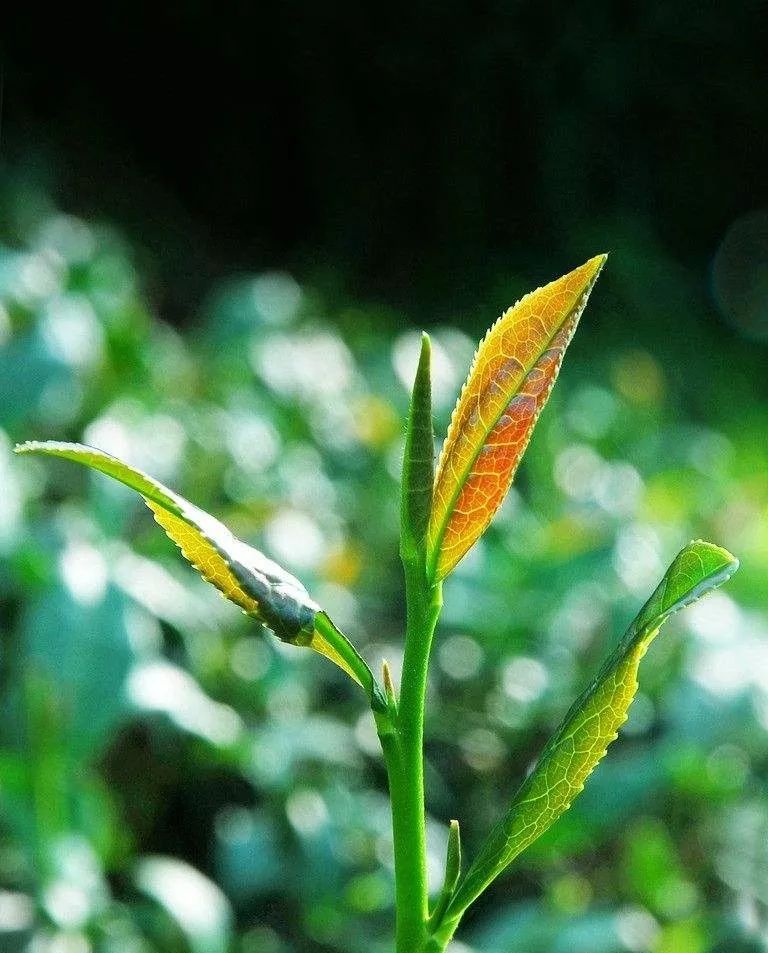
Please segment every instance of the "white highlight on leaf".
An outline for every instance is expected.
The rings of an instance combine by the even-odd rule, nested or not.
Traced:
[[[370,711],[364,711],[359,717],[355,725],[354,734],[355,740],[359,748],[367,755],[378,760],[381,758],[381,750],[378,736],[373,716]]]
[[[0,347],[4,346],[10,339],[13,330],[9,314],[6,308],[0,302]]]
[[[9,545],[15,540],[21,524],[23,500],[23,493],[25,486],[28,493],[32,488],[29,482],[22,484],[20,480],[20,471],[11,458],[10,442],[5,432],[0,428],[0,485],[2,489],[0,496],[0,551],[5,551]]]
[[[12,267],[13,275],[9,289],[11,294],[16,300],[29,307],[41,300],[55,294],[61,288],[66,270],[63,260],[59,254],[50,249],[44,251],[17,256]]]
[[[614,569],[621,580],[630,592],[639,595],[644,594],[654,583],[663,570],[663,564],[660,553],[661,547],[658,535],[652,527],[638,523],[633,523],[622,528],[617,537],[613,558]]]
[[[84,396],[84,388],[82,383],[78,378],[72,377],[50,379],[41,389],[37,403],[41,417],[45,420],[46,424],[58,427],[63,427],[75,421],[81,413]]]
[[[66,835],[52,844],[51,857],[52,877],[43,890],[42,903],[47,913],[58,926],[72,930],[83,927],[89,919],[104,908],[108,901],[108,889],[98,860],[88,842],[78,835]]]
[[[471,363],[475,348],[474,343],[465,335],[453,329],[438,329],[431,333],[431,372],[433,405],[438,412],[447,410],[453,405],[457,391],[463,381],[466,369]],[[421,331],[408,331],[397,338],[392,350],[392,364],[396,374],[406,391],[410,393],[415,375],[421,349]]]
[[[252,283],[252,293],[254,303],[259,313],[267,323],[278,325],[289,324],[295,316],[300,306],[302,299],[302,292],[300,286],[292,276],[284,272],[266,272],[256,277]]]
[[[264,640],[258,637],[249,636],[238,639],[233,646],[230,653],[230,665],[234,673],[243,680],[250,682],[255,682],[265,675],[271,665],[272,655]]]
[[[571,445],[559,453],[555,461],[554,470],[555,481],[566,494],[578,500],[588,500],[593,490],[595,480],[600,471],[602,461],[599,455],[590,447],[583,445]]]
[[[228,937],[231,921],[231,911],[227,899],[217,886],[188,864],[170,857],[155,856],[142,859],[136,869],[136,881],[139,887],[163,906],[177,922],[187,936],[194,953],[225,953],[228,945]]]
[[[285,396],[299,398],[307,401],[344,393],[351,385],[354,378],[355,366],[351,353],[338,336],[329,330],[320,329],[291,334],[275,333],[264,338],[262,334],[255,340],[251,348],[250,359],[253,369],[275,391]]]
[[[502,671],[502,682],[505,693],[511,698],[522,703],[529,703],[534,701],[543,693],[549,681],[549,676],[546,668],[541,662],[535,659],[523,656],[519,656],[506,663]]]
[[[322,797],[317,791],[310,789],[302,789],[291,794],[286,803],[286,814],[291,824],[297,832],[305,836],[310,836],[318,833],[328,823],[328,812],[325,802]]]
[[[485,772],[494,770],[507,755],[507,750],[500,736],[495,732],[487,728],[478,728],[464,734],[459,741],[465,761],[476,771]]]
[[[167,714],[179,727],[219,745],[236,743],[242,729],[242,723],[235,711],[228,706],[215,702],[206,695],[190,674],[169,663],[159,660],[141,664],[134,668],[129,676],[126,689],[129,700],[138,708]]]
[[[626,517],[635,513],[641,497],[643,482],[637,470],[626,461],[606,461],[589,445],[573,444],[561,451],[555,460],[554,475],[556,483],[569,496],[578,502],[595,504],[611,515],[618,517]]]
[[[307,571],[316,567],[326,551],[327,543],[316,521],[307,514],[297,510],[283,509],[266,525],[266,550],[275,555],[277,561],[287,565],[297,572]]]
[[[711,594],[706,600],[691,606],[685,617],[685,623],[689,629],[705,643],[712,645],[730,643],[737,639],[742,619],[742,613],[738,606],[726,593],[718,591]]]
[[[569,426],[581,436],[591,440],[598,439],[606,434],[615,421],[617,412],[617,399],[612,392],[604,388],[591,385],[586,385],[577,390],[569,400],[566,409],[565,416]]]
[[[0,891],[0,935],[4,932],[15,932],[28,929],[33,922],[34,910],[34,904],[32,898],[22,893],[7,891]]]
[[[87,369],[97,364],[102,358],[104,346],[104,338],[102,326],[90,302],[83,296],[71,294],[52,299],[46,304],[40,327],[43,338],[51,355],[74,368]]]
[[[275,684],[269,693],[266,700],[266,709],[272,721],[284,724],[302,722],[309,709],[309,698],[306,688],[296,680],[283,679]]]
[[[440,644],[438,652],[438,658],[440,666],[445,673],[454,680],[463,680],[472,678],[478,673],[485,657],[482,648],[475,640],[468,636],[460,634],[456,634],[445,638]]]
[[[276,461],[280,448],[280,442],[276,431],[269,421],[250,412],[236,411],[224,415],[224,422],[227,448],[238,466],[250,473],[259,473],[266,469]]]
[[[616,928],[619,940],[623,943],[625,948],[633,953],[643,953],[648,950],[653,949],[660,935],[660,927],[656,920],[646,909],[639,907],[628,907],[618,913],[616,917]]]
[[[87,223],[71,215],[57,214],[45,220],[36,237],[35,244],[40,250],[51,249],[60,255],[69,264],[82,264],[92,257],[96,250],[96,240],[92,230]]]
[[[104,415],[93,422],[86,429],[84,435],[85,442],[130,463],[130,465],[150,473],[161,482],[172,482],[177,473],[186,442],[186,434],[181,422],[167,414],[148,413],[146,408],[135,400],[123,400],[112,405]],[[110,486],[110,493],[123,493],[122,488],[104,482],[105,487]]]
[[[82,605],[90,606],[98,604],[104,597],[108,581],[108,569],[105,559],[97,549],[83,542],[74,542],[67,545],[60,555],[59,564],[61,578],[74,599]]]
[[[208,634],[219,627],[219,621],[228,614],[227,603],[219,597],[217,592],[197,577],[186,574],[178,578],[158,563],[136,555],[120,543],[110,549],[110,565],[113,579],[118,586],[152,614],[184,631],[204,631]]]
[[[88,938],[81,932],[75,932],[68,930],[64,932],[37,932],[33,937],[25,953],[92,953],[93,947]],[[126,949],[124,953],[144,953],[134,947]]]

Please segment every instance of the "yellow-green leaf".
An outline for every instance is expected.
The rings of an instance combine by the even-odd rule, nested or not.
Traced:
[[[150,476],[101,450],[78,444],[50,441],[25,443],[14,448],[18,454],[36,454],[64,458],[106,474],[140,493],[156,519],[192,566],[209,582],[247,614],[267,626],[282,640],[292,644],[309,646],[334,662],[363,687],[379,707],[383,704],[372,673],[352,645],[311,598],[298,580],[259,551],[234,536],[226,526]]]
[[[438,580],[445,577],[481,536],[504,499],[540,413],[549,396],[569,344],[606,257],[600,254],[565,276],[523,297],[497,320],[479,346],[452,417],[438,464],[428,538],[429,575]]]
[[[520,786],[507,813],[491,833],[461,882],[449,906],[440,932],[450,936],[463,912],[509,863],[550,827],[570,806],[626,719],[628,709],[637,690],[638,666],[650,643],[669,617],[727,580],[738,567],[738,561],[724,549],[703,541],[693,541],[681,551],[670,566],[661,582],[591,684],[573,705],[543,751],[533,771]]]

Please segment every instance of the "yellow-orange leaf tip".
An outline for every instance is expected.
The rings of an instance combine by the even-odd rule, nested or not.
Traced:
[[[438,464],[428,536],[428,566],[432,579],[445,578],[483,533],[506,495],[539,415],[550,394],[564,356],[594,284],[607,257],[600,254],[563,277],[526,295],[496,321],[480,344],[456,406]]]

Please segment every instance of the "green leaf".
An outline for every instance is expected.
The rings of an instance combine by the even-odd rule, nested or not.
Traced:
[[[444,882],[442,890],[430,919],[430,924],[436,924],[440,922],[456,889],[461,870],[461,851],[460,828],[458,820],[450,820],[446,856]]]
[[[401,552],[403,559],[410,563],[418,562],[423,567],[426,563],[426,539],[431,510],[434,478],[434,441],[431,398],[431,345],[429,337],[425,332],[422,336],[422,345],[412,393],[406,431],[401,490]]]
[[[153,478],[105,452],[79,444],[49,441],[25,443],[14,448],[18,454],[37,454],[64,458],[108,475],[140,493],[160,524],[185,557],[201,575],[247,614],[267,626],[282,640],[291,644],[311,647],[338,665],[365,689],[375,707],[381,708],[384,703],[372,673],[350,642],[311,598],[298,580],[259,551],[235,537],[223,524]]]
[[[440,931],[450,935],[464,911],[507,866],[517,856],[550,827],[570,806],[626,719],[628,709],[636,692],[638,666],[650,643],[668,618],[726,581],[738,569],[738,560],[725,550],[707,542],[693,541],[680,552],[659,584],[593,682],[575,702],[542,753],[535,768],[518,790],[508,812],[491,833],[461,883],[449,906]]]

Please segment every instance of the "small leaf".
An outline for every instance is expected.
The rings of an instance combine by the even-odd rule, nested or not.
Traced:
[[[153,478],[100,450],[78,444],[49,441],[25,443],[16,447],[15,452],[22,454],[38,454],[68,459],[110,476],[140,493],[160,524],[185,557],[201,575],[247,614],[267,626],[282,640],[292,644],[309,646],[331,660],[364,687],[372,701],[383,704],[370,670],[351,644],[313,600],[299,581],[259,551],[235,537],[223,524]]]
[[[535,768],[518,790],[509,811],[491,833],[460,885],[446,913],[445,924],[456,924],[464,911],[510,862],[542,834],[568,809],[623,724],[637,688],[637,672],[640,661],[662,625],[672,614],[689,605],[727,580],[738,569],[738,561],[727,551],[707,542],[693,541],[678,554],[659,585],[632,624],[593,682],[573,705],[542,753]]]
[[[419,561],[423,569],[426,561],[425,547],[431,508],[434,478],[434,440],[431,399],[431,346],[429,337],[425,332],[422,337],[422,345],[412,393],[406,432],[401,491],[401,554],[408,562]]]
[[[382,680],[384,696],[386,698],[388,709],[393,712],[397,712],[397,698],[390,667],[387,660],[383,660],[382,665]]]
[[[528,443],[537,419],[550,394],[564,355],[606,257],[601,254],[563,277],[523,297],[497,320],[480,344],[456,406],[438,464],[428,538],[429,570],[431,578],[442,579],[450,572],[484,532],[505,496]]]
[[[442,890],[429,921],[430,925],[439,924],[455,891],[461,871],[461,851],[460,828],[458,820],[450,820],[446,856],[444,882]]]

